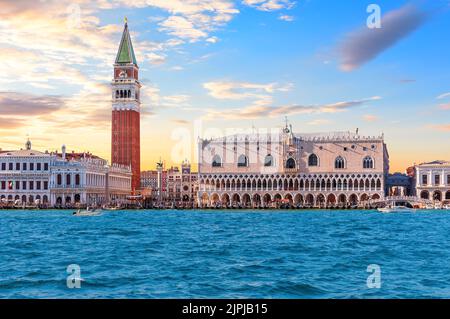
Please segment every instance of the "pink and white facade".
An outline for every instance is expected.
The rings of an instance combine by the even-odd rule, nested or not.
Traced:
[[[324,206],[329,205],[353,205],[384,198],[386,189],[386,180],[389,169],[389,156],[383,136],[364,137],[350,132],[343,132],[319,134],[294,134],[291,127],[287,127],[274,134],[241,134],[207,140],[199,139],[199,179],[198,204],[202,206],[229,206],[238,204],[247,207],[273,206],[275,202],[288,202],[292,205]]]

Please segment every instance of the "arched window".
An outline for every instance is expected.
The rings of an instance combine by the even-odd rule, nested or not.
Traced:
[[[75,183],[78,187],[80,184],[80,176],[81,175],[77,174],[75,176]]]
[[[318,159],[317,155],[313,154],[311,154],[308,159],[308,165],[311,166],[318,166]]]
[[[289,169],[295,169],[296,165],[296,163],[294,159],[293,158],[289,158],[286,162],[286,168]]]
[[[248,160],[246,156],[244,155],[240,155],[238,159],[238,167],[247,167],[248,165]]]
[[[57,185],[61,185],[62,183],[62,176],[63,175],[59,174],[57,176]]]
[[[269,154],[265,157],[264,166],[267,167],[272,167],[274,165],[273,156],[270,154]]]
[[[335,160],[335,169],[344,169],[345,167],[345,163],[344,159],[340,156],[338,156]]]
[[[213,158],[212,165],[212,167],[221,167],[222,165],[221,157],[219,155],[215,155]]]
[[[68,187],[71,183],[71,176],[72,175],[68,174],[66,176],[66,184]]]
[[[366,169],[373,169],[374,167],[373,159],[369,156],[368,156],[363,159],[363,168]]]

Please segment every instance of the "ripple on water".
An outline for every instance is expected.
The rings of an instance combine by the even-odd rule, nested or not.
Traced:
[[[80,219],[72,216],[66,211],[2,211],[0,227],[1,262],[0,267],[0,297],[15,298],[25,297],[42,298],[116,298],[120,297],[141,298],[334,298],[421,298],[426,297],[441,298],[450,297],[450,272],[444,270],[450,263],[450,244],[447,239],[450,228],[449,215],[428,213],[389,215],[356,211],[282,211],[247,212],[211,211],[127,211],[106,213],[101,216]],[[80,264],[83,281],[81,289],[71,290],[66,287],[66,269],[69,264]],[[382,268],[382,289],[372,290],[366,289],[367,269],[368,264],[379,264]]]

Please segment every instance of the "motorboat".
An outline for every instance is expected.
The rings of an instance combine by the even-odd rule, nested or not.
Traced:
[[[393,201],[389,203],[388,203],[386,207],[376,209],[380,212],[383,213],[396,213],[411,212],[415,212],[415,210],[411,204],[407,202],[401,202]]]
[[[450,203],[446,204],[444,204],[443,209],[446,210],[450,210]]]
[[[123,208],[119,205],[114,205],[116,206],[110,205],[105,205],[101,208],[104,210],[109,211],[117,211],[122,209]]]
[[[86,210],[78,209],[77,211],[73,212],[73,216],[97,216],[101,215],[103,211],[101,209],[91,208],[88,207]]]

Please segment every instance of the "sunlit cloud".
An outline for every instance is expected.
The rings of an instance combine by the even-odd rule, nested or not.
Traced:
[[[230,109],[226,111],[211,109],[206,110],[207,114],[203,119],[208,120],[223,119],[232,120],[273,118],[298,114],[315,114],[336,113],[348,111],[349,109],[366,105],[370,102],[380,100],[382,97],[375,96],[373,97],[359,100],[343,101],[329,104],[315,105],[298,105],[276,106],[263,106],[253,105],[246,107],[237,109]]]
[[[306,123],[307,125],[316,126],[326,125],[331,123],[331,121],[327,119],[316,119],[311,121],[310,121]]]
[[[367,114],[363,116],[363,119],[368,122],[375,122],[379,120],[379,117],[375,115],[369,114]]]
[[[296,2],[295,1],[287,0],[243,0],[244,4],[255,8],[262,11],[272,11],[284,9],[290,9],[294,6]]]
[[[450,124],[432,124],[434,125],[429,125],[428,128],[429,128],[436,131],[441,132],[450,132]]]
[[[280,15],[278,19],[283,21],[290,22],[294,21],[294,17],[289,15]]]

